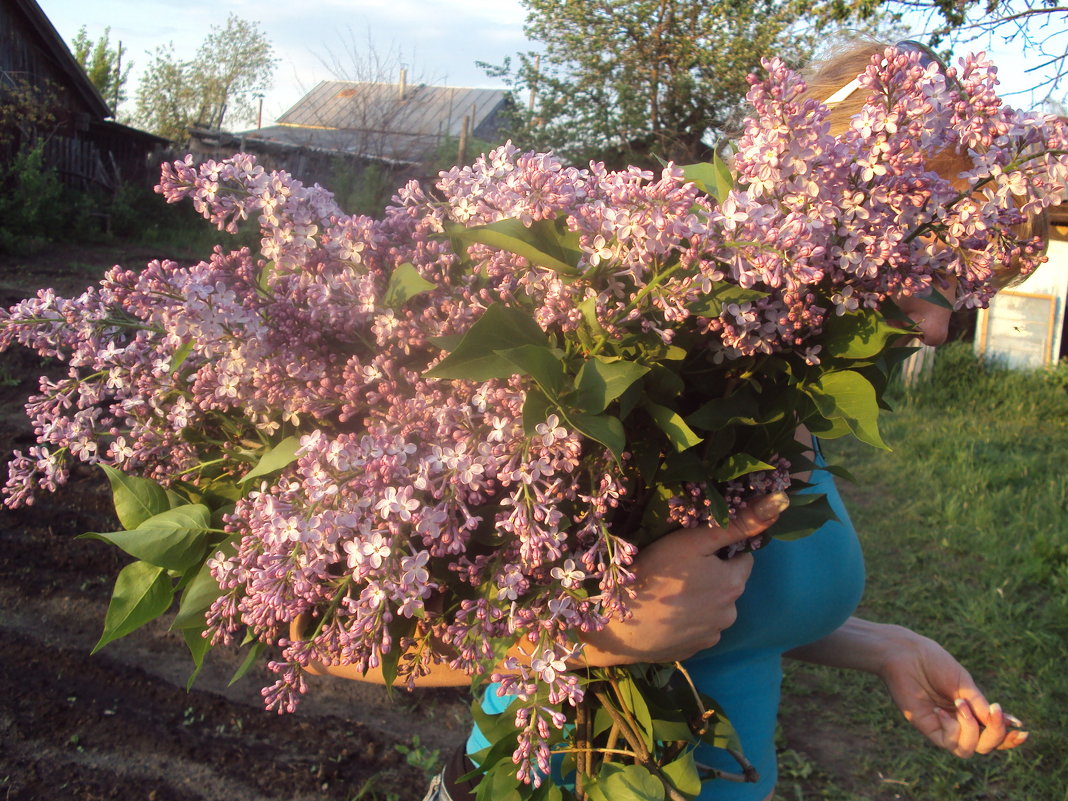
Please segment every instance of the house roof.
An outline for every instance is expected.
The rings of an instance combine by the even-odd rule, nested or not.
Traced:
[[[473,116],[471,131],[476,135],[505,103],[505,92],[500,90],[419,85],[407,87],[402,96],[400,84],[393,83],[336,81],[323,81],[280,117],[276,125],[246,134],[296,145],[341,151],[393,162],[419,163],[429,157],[444,139],[460,137],[465,116]]]
[[[4,0],[21,12],[41,41],[42,52],[67,79],[69,88],[77,94],[93,113],[101,118],[110,117],[112,113],[106,102],[74,58],[68,46],[35,0]]]

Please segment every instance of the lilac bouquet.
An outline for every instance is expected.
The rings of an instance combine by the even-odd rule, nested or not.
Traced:
[[[801,423],[823,438],[848,435],[883,448],[876,419],[889,372],[902,353],[892,300],[956,282],[958,306],[983,306],[994,292],[997,266],[1015,260],[1026,273],[1042,260],[1041,242],[1017,240],[1011,229],[1061,197],[1068,174],[1068,132],[1055,118],[1019,113],[1000,105],[989,63],[966,58],[955,83],[892,48],[861,77],[870,101],[842,135],[830,135],[823,104],[799,98],[802,80],[775,59],[748,93],[754,110],[731,162],[615,172],[567,167],[549,154],[519,154],[509,144],[442,176],[431,192],[409,183],[380,220],[344,215],[327,191],[262,169],[247,155],[195,166],[190,158],[164,166],[159,190],[171,203],[186,199],[222,230],[255,216],[263,233],[259,252],[220,250],[192,268],[158,260],[137,273],[116,267],[78,299],[59,299],[48,289],[0,314],[0,350],[18,342],[67,363],[68,377],[43,383],[27,405],[39,443],[11,460],[4,502],[15,507],[63,483],[70,459],[101,465],[111,481],[122,531],[90,534],[126,550],[135,560],[120,572],[98,648],[178,605],[176,620],[199,667],[209,646],[237,640],[250,647],[246,668],[268,647],[277,681],[263,692],[268,709],[294,710],[311,663],[381,669],[387,681],[412,684],[442,662],[515,698],[506,715],[475,715],[494,747],[480,756],[480,798],[692,798],[711,774],[693,759],[696,742],[738,750],[725,716],[672,664],[581,670],[581,633],[627,616],[633,557],[643,545],[679,526],[723,525],[755,495],[797,487],[790,474],[811,467],[793,436]],[[819,496],[801,495],[772,533],[801,537],[832,514]],[[974,168],[945,177],[929,168],[929,154],[947,150],[968,156]],[[574,787],[550,780],[554,752],[577,778]],[[306,621],[301,639],[289,637],[295,620]]]

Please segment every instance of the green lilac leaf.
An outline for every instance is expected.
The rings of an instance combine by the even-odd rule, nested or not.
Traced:
[[[619,419],[608,415],[592,415],[561,410],[566,422],[581,434],[602,444],[612,452],[616,459],[620,459],[626,443],[626,437],[622,424]]]
[[[691,182],[701,191],[714,196],[714,189],[717,185],[718,177],[715,167],[711,162],[700,162],[698,163],[682,166],[684,180]]]
[[[716,152],[711,162],[704,162],[688,165],[682,167],[684,179],[694,183],[698,189],[715,198],[719,204],[724,201],[735,183],[729,168]]]
[[[260,271],[257,282],[257,287],[264,296],[268,293],[270,279],[276,270],[276,262],[272,260],[267,262]]]
[[[495,353],[513,364],[517,369],[513,372],[532,376],[544,394],[552,399],[558,396],[563,388],[565,375],[563,363],[548,346],[530,344],[504,350],[497,350]]]
[[[718,711],[713,717],[708,728],[701,737],[704,742],[717,748],[724,748],[742,752],[741,742],[733,726],[727,717]],[[723,708],[714,699],[700,692],[702,706],[706,709],[719,710]]]
[[[610,801],[602,788],[602,783],[597,779],[591,779],[587,784],[585,788],[587,801]],[[605,767],[610,768],[614,768],[619,767],[609,762]],[[606,770],[602,767],[602,773]]]
[[[389,651],[380,654],[381,662],[381,669],[387,690],[391,691],[398,674],[399,661],[402,653],[399,643],[412,634],[416,625],[415,619],[396,614],[388,625],[388,630],[392,639],[392,646]]]
[[[703,441],[686,423],[684,419],[676,412],[669,408],[647,400],[643,405],[654,421],[677,451],[684,451]]]
[[[520,220],[512,218],[499,221],[491,224],[469,228],[458,224],[447,226],[447,232],[450,237],[466,246],[475,243],[483,244],[519,255],[535,265],[547,268],[565,276],[576,276],[580,274],[576,266],[580,251],[570,249],[574,239],[560,233],[555,221],[539,221],[527,227]]]
[[[488,771],[484,777],[479,783],[476,793],[476,801],[520,801],[521,797],[518,790],[519,782],[515,775],[516,767],[509,761],[501,761]]]
[[[177,371],[192,351],[194,346],[194,342],[191,338],[183,344],[173,355],[169,364],[169,372],[173,373]]]
[[[599,783],[605,795],[612,801],[663,801],[665,796],[664,786],[660,779],[655,776],[642,766],[636,765],[625,765],[601,779]]]
[[[244,677],[259,658],[266,646],[263,642],[257,640],[252,643],[248,653],[242,663],[237,669],[229,681],[227,686],[231,686]]]
[[[720,156],[718,152],[714,152],[713,157],[712,164],[715,174],[714,185],[712,188],[712,193],[716,198],[719,203],[723,203],[734,186],[735,182],[729,166]]]
[[[781,513],[778,519],[767,531],[767,535],[783,540],[792,540],[799,539],[816,531],[826,523],[838,519],[825,494],[798,494],[791,496],[791,505]]]
[[[611,361],[596,357],[585,362],[580,369],[576,379],[576,394],[573,401],[574,405],[585,412],[596,414],[603,412],[611,402],[623,394],[628,388],[649,371],[648,367],[632,361],[619,360]]]
[[[756,395],[750,389],[744,389],[724,398],[717,398],[707,402],[685,418],[689,425],[708,431],[715,431],[730,425],[738,424],[746,426],[757,426],[781,420],[785,413],[781,408],[766,410],[761,409]]]
[[[851,434],[852,430],[848,422],[843,418],[839,418],[832,420],[828,420],[822,417],[818,419],[811,419],[806,422],[806,427],[808,427],[812,434],[817,436],[822,439],[830,440]]]
[[[614,725],[614,721],[608,711],[602,706],[598,705],[594,711],[593,729],[592,732],[594,737],[607,731]]]
[[[195,667],[188,679],[186,685],[187,692],[191,689],[203,666],[205,657],[211,646],[210,640],[202,636],[206,627],[183,629],[183,638],[191,654]]]
[[[296,436],[291,436],[285,438],[275,445],[265,450],[257,463],[250,472],[241,479],[243,482],[281,470],[297,459],[297,451],[300,446],[300,438]]]
[[[647,395],[653,398],[665,399],[669,400],[678,397],[685,389],[685,382],[676,372],[660,364],[655,364],[651,368],[643,384]]]
[[[445,351],[451,352],[457,348],[464,338],[464,334],[447,334],[429,338],[431,343]]]
[[[855,436],[861,441],[881,449],[890,450],[882,439],[878,429],[878,404],[874,386],[857,371],[837,371],[823,374],[817,382],[804,387],[822,415],[829,420],[842,419],[847,423]],[[821,437],[827,435],[820,432]]]
[[[202,558],[206,547],[205,539],[206,529],[210,527],[210,510],[202,504],[189,504],[169,509],[142,522],[138,528],[131,531],[120,531],[105,533],[86,533],[81,537],[109,542],[138,559],[168,570],[183,572]]]
[[[541,786],[534,791],[532,797],[532,801],[563,801],[563,793],[560,787],[551,782],[543,782]]]
[[[200,568],[182,593],[178,612],[172,624],[171,629],[186,629],[204,625],[204,615],[214,601],[223,593],[206,562]],[[233,545],[228,543],[230,552],[235,552]]]
[[[725,281],[714,283],[710,293],[696,302],[689,305],[689,309],[697,315],[710,318],[715,318],[721,315],[724,306],[730,303],[742,303],[755,301],[767,297],[768,293],[756,290],[747,289]]]
[[[727,458],[714,475],[715,481],[728,481],[753,472],[764,470],[775,470],[773,466],[747,453],[736,453]]]
[[[522,411],[523,426],[526,437],[533,436],[536,432],[536,426],[545,422],[553,405],[544,393],[536,389],[530,389],[526,394]]]
[[[702,787],[701,779],[696,766],[693,751],[687,750],[676,760],[663,767],[662,771],[671,782],[675,789],[686,795],[693,796],[700,794]]]
[[[642,693],[630,672],[624,671],[617,682],[619,698],[632,717],[637,722],[639,729],[638,733],[644,738],[647,747],[652,749],[654,744],[652,717],[648,706]]]
[[[172,582],[162,567],[138,561],[124,567],[117,576],[113,592],[106,615],[103,634],[92,650],[93,654],[112,641],[128,634],[167,611],[173,599]]]
[[[909,334],[908,330],[888,325],[879,313],[871,310],[865,310],[838,316],[831,316],[824,322],[824,333],[822,338],[823,354],[834,357],[849,359],[870,359],[880,354],[890,339]]]
[[[516,373],[515,364],[494,352],[527,345],[548,346],[547,337],[534,320],[520,310],[494,302],[472,326],[448,356],[423,375],[433,378],[483,381],[496,378],[506,378]]]
[[[165,489],[156,482],[149,479],[129,476],[114,468],[106,465],[100,465],[108,477],[112,490],[116,515],[125,529],[135,529],[144,521],[168,509],[170,506]]]
[[[605,331],[598,318],[596,312],[596,296],[591,296],[582,301],[578,306],[586,325],[591,333],[597,335],[603,335]]]
[[[406,262],[398,266],[391,275],[384,296],[384,302],[387,307],[397,310],[412,297],[436,288],[435,284],[423,278],[413,264]]]

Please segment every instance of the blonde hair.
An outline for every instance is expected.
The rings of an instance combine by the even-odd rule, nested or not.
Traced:
[[[813,98],[825,101],[860,75],[871,64],[873,57],[881,56],[888,45],[870,40],[855,42],[833,54],[804,72],[807,87],[801,99]],[[866,93],[859,89],[830,107],[828,118],[831,132],[837,135],[846,130],[854,116],[861,111],[867,99]],[[956,151],[945,150],[930,157],[927,162],[928,167],[952,181],[957,181],[960,174],[972,167],[971,161]],[[1041,252],[1044,253],[1048,245],[1050,230],[1049,213],[1044,210],[1013,227],[1012,233],[1018,241],[1027,242],[1038,236],[1042,241]],[[1000,290],[1023,280],[1020,261],[1015,258],[995,269],[995,284]]]

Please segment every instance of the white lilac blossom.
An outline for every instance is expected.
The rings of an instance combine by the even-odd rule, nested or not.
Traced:
[[[221,592],[206,614],[205,634],[214,644],[249,635],[280,650],[264,701],[278,711],[295,709],[310,663],[391,669],[409,685],[443,662],[474,677],[495,669],[502,692],[518,696],[518,778],[537,784],[549,772],[549,736],[586,690],[566,665],[582,653],[576,635],[626,616],[639,544],[671,527],[723,524],[753,496],[786,489],[797,457],[766,432],[789,415],[825,414],[832,377],[863,380],[825,331],[876,312],[889,297],[922,294],[953,277],[959,306],[985,305],[994,291],[994,269],[1012,260],[1025,273],[1042,261],[1040,243],[1016,240],[1011,228],[1061,198],[1068,173],[1066,128],[1054,118],[1015,112],[996,99],[992,66],[977,57],[962,61],[958,92],[941,72],[891,49],[860,77],[871,100],[842,135],[831,136],[824,105],[800,98],[803,81],[775,59],[747,95],[753,107],[733,160],[735,188],[711,198],[676,164],[652,171],[568,167],[550,154],[522,154],[509,144],[442,174],[431,192],[413,182],[399,190],[381,220],[343,214],[328,191],[264,169],[246,154],[197,166],[190,157],[165,166],[158,191],[171,203],[186,199],[221,230],[255,219],[263,235],[259,250],[217,251],[195,266],[156,260],[138,272],[114,267],[99,285],[71,300],[47,290],[0,313],[0,351],[16,342],[67,363],[67,377],[47,381],[26,405],[38,442],[10,462],[4,502],[13,508],[65,482],[72,459],[155,480],[191,502],[214,498],[224,527],[204,559]],[[443,379],[427,372],[445,363],[441,342],[466,334],[493,308],[521,309],[545,344],[536,350],[550,373],[518,368],[511,377]],[[534,251],[497,246],[465,233],[512,222],[522,231],[553,231],[572,262],[542,264]],[[783,399],[762,418],[711,410],[706,402],[744,399],[754,385],[760,401]],[[297,437],[300,447],[284,469],[244,480],[265,451]],[[957,176],[929,169],[928,154],[954,151],[972,166]],[[584,369],[642,389],[635,398],[581,383]],[[515,642],[527,657],[501,662],[495,644]],[[405,273],[418,291],[397,299],[396,284]],[[304,619],[302,638],[290,639],[290,625]],[[626,446],[613,445],[612,419]]]

